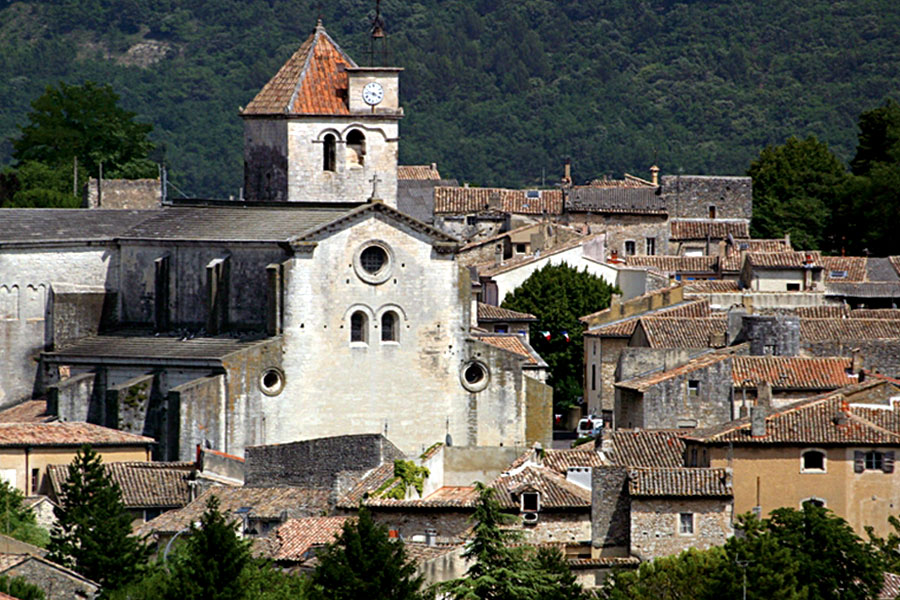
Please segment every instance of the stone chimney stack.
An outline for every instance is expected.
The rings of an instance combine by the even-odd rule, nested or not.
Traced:
[[[850,375],[860,375],[864,367],[863,364],[863,357],[860,348],[854,348],[851,351],[852,360],[851,358],[851,366]]]
[[[760,381],[757,386],[757,406],[761,407],[766,410],[772,405],[772,384],[766,381]]]
[[[766,417],[767,409],[763,406],[758,405],[750,407],[751,429],[751,436],[755,438],[758,437],[763,437],[767,434]]]
[[[572,185],[571,168],[571,159],[567,158],[564,164],[564,175],[562,181],[563,186],[568,186]]]
[[[651,177],[651,182],[654,186],[658,185],[658,176],[660,169],[656,164],[650,167]]]

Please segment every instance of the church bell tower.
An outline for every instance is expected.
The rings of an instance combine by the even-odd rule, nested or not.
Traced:
[[[241,112],[244,123],[244,198],[249,201],[356,203],[364,202],[376,195],[387,204],[396,207],[399,124],[403,111],[399,104],[399,68],[380,66],[359,67],[333,40],[319,21],[313,33]],[[375,32],[384,33],[377,10],[372,32],[372,64],[376,63]]]

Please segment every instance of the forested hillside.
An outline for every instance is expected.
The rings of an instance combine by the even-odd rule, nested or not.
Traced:
[[[643,173],[656,161],[665,172],[742,174],[765,145],[782,143],[787,137],[814,135],[846,162],[855,153],[857,115],[897,95],[900,83],[900,4],[894,0],[736,0],[675,2],[666,0],[383,0],[382,7],[394,63],[406,69],[402,77],[402,99],[407,115],[402,124],[401,163],[439,162],[442,174],[482,185],[532,185],[558,178],[563,157],[572,156],[576,182],[606,174]],[[240,105],[245,105],[311,31],[319,14],[335,39],[363,65],[367,62],[368,26],[375,4],[369,0],[191,0],[55,0],[23,2],[0,1],[0,166],[11,163],[12,142],[33,100],[57,81],[109,83],[122,97],[121,104],[155,127],[151,137],[165,154],[174,184],[192,196],[236,195],[242,179]]]

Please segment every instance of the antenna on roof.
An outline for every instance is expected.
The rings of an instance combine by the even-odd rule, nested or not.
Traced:
[[[380,43],[381,49],[381,54],[380,58],[383,66],[388,65],[388,56],[387,39],[384,20],[381,16],[380,7],[381,0],[376,0],[375,12],[370,29],[370,66],[376,66],[376,44]]]

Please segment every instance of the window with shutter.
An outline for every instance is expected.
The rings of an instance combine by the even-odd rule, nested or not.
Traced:
[[[889,451],[883,453],[882,469],[884,473],[892,473],[894,470],[894,451]]]
[[[865,469],[865,453],[861,451],[854,451],[854,473],[862,473]]]

